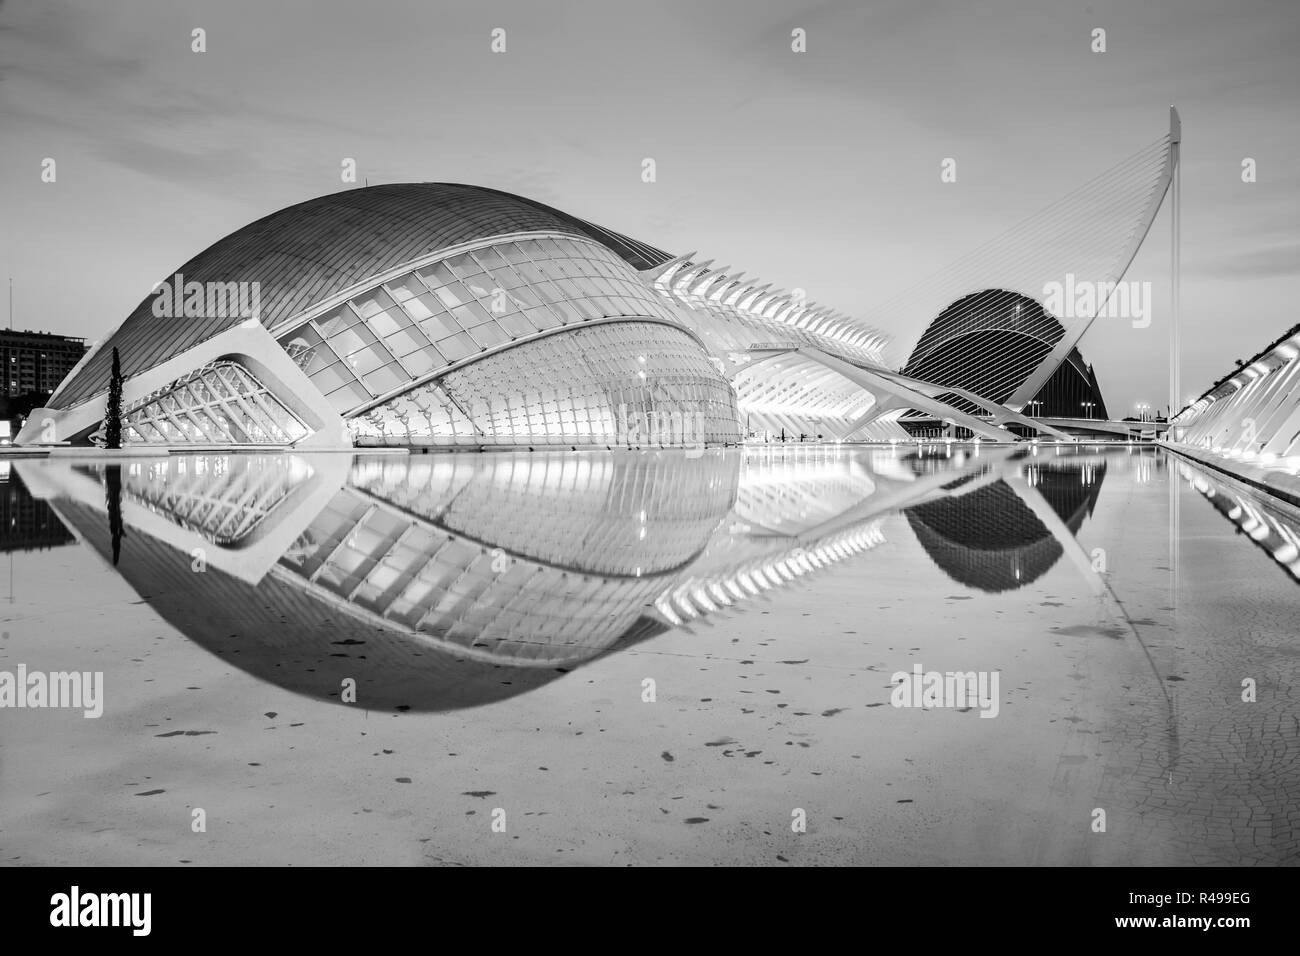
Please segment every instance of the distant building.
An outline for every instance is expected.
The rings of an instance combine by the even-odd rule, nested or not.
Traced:
[[[1033,298],[1003,289],[987,289],[965,296],[944,309],[926,328],[902,371],[905,375],[939,385],[960,387],[999,404],[1007,403],[1067,333],[1061,322]],[[1039,417],[1108,419],[1108,413],[1094,373],[1076,347],[1071,349],[1042,387],[1032,395],[1026,410]],[[935,425],[934,416],[915,410],[902,416],[902,425],[919,434]],[[978,415],[979,407],[958,393],[942,393],[938,399],[962,410]]]
[[[84,339],[33,331],[0,330],[0,368],[3,379],[0,383],[0,395],[11,398],[34,394],[49,396],[81,359],[87,350]]]

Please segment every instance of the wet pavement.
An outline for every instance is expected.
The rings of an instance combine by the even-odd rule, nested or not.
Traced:
[[[7,864],[734,864],[1293,864],[1300,860],[1297,518],[1215,475],[1148,446],[769,447],[707,452],[416,455],[184,456],[121,463],[28,460],[0,463],[7,553],[0,556],[0,671],[103,671],[104,716],[33,707],[0,711],[0,860]],[[996,699],[900,708],[894,674],[919,670],[998,675]]]

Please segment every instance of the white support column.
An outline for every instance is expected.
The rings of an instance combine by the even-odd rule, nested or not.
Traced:
[[[1176,109],[1171,105],[1170,114],[1172,179],[1171,190],[1171,283],[1169,403],[1167,416],[1171,420],[1182,407],[1181,392],[1180,314],[1181,252],[1180,238],[1181,196],[1181,175],[1179,162],[1181,145],[1181,124]],[[1177,442],[1178,435],[1176,430],[1169,438]]]

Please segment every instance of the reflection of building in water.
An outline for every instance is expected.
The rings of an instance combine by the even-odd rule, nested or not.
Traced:
[[[326,476],[332,461],[243,456],[208,456],[206,493],[194,485],[196,459],[175,458],[123,467],[123,511],[128,527],[117,568],[160,615],[196,642],[260,678],[311,696],[338,699],[344,679],[353,679],[360,706],[439,709],[485,703],[546,683],[568,669],[648,633],[642,619],[671,576],[698,554],[734,500],[736,459],[709,453],[704,458],[670,455],[568,457],[512,456],[336,460],[341,473]],[[112,548],[98,475],[79,471],[56,505],[103,556]],[[224,532],[243,527],[242,538]]]
[[[176,456],[115,466],[71,467],[48,461],[23,465],[35,488],[105,559],[118,550],[117,569],[163,618],[197,643],[258,678],[313,697],[338,701],[345,681],[353,680],[362,707],[438,710],[491,702],[536,687],[587,661],[749,600],[882,544],[881,516],[920,502],[951,496],[964,477],[985,482],[991,469],[1020,469],[1023,454],[999,448],[929,473],[889,450],[793,449],[709,451],[698,457],[673,452],[456,456]],[[113,536],[104,501],[111,468],[118,477],[123,535]]]
[[[150,510],[223,546],[247,540],[261,522],[278,507],[311,471],[300,458],[236,457],[225,455],[200,455],[126,464],[122,469],[124,493]]]
[[[1019,588],[1039,578],[1063,556],[1063,543],[1034,511],[1022,490],[1006,480],[998,480],[965,493],[914,506],[905,512],[910,525],[927,554],[952,580],[984,591],[1000,592]],[[1023,483],[1041,496],[1072,534],[1076,534],[1095,505],[1106,469],[1105,462],[1074,462],[1066,459],[1023,464]]]
[[[664,630],[742,603],[773,589],[782,588],[804,576],[875,547],[885,540],[876,519],[880,511],[858,517],[852,513],[877,491],[876,481],[865,457],[836,447],[751,449],[744,452],[735,507],[722,533],[714,536],[705,552],[654,603]]]
[[[1276,505],[1233,489],[1228,483],[1220,481],[1204,471],[1186,464],[1179,464],[1178,474],[1211,502],[1214,508],[1245,534],[1275,562],[1294,578],[1300,581],[1300,521]]]
[[[10,471],[10,462],[0,462],[0,552],[29,551],[56,547],[71,543],[74,539],[46,502],[32,498],[17,472]]]
[[[735,476],[713,468],[732,459],[711,454],[708,462],[676,456],[587,458],[395,459],[359,463],[348,486],[313,521],[281,564],[313,590],[323,590],[387,621],[436,638],[464,652],[517,663],[573,664],[605,650],[636,622],[670,575],[697,555],[732,502]]]

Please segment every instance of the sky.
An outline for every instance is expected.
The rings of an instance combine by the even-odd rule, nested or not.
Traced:
[[[0,278],[13,277],[13,326],[100,339],[183,262],[221,237],[279,208],[343,188],[341,162],[355,158],[359,182],[469,182],[525,195],[675,253],[694,252],[853,315],[863,315],[1165,133],[1170,103],[1182,114],[1182,383],[1187,400],[1298,321],[1292,302],[1300,267],[1300,6],[1295,0],[996,1],[518,0],[349,2],[5,0],[0,7]],[[1162,408],[1168,393],[1169,223],[1164,209],[1127,277],[1153,283],[1154,316],[1148,328],[1098,322],[1080,345],[1116,417],[1141,401]],[[889,358],[900,366],[923,329],[879,320],[896,341]],[[943,157],[958,159],[957,183],[939,181]],[[806,30],[807,53],[791,53],[791,30]],[[506,53],[490,50],[494,28],[505,29]],[[1242,182],[1242,160],[1255,160],[1256,182]],[[642,160],[655,159],[656,180],[642,182]],[[195,28],[206,31],[206,52],[191,50]],[[1106,52],[1092,51],[1095,28],[1106,30]],[[46,158],[55,159],[55,182],[41,181]]]

